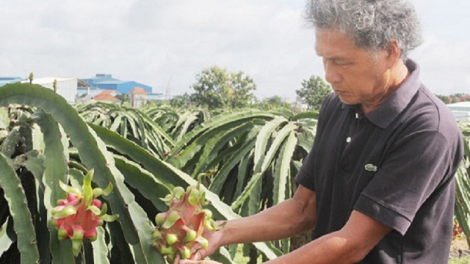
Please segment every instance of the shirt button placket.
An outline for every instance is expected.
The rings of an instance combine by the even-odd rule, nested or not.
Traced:
[[[349,143],[351,142],[352,138],[351,137],[347,137],[346,142]],[[355,118],[358,119],[359,119],[359,113],[356,112],[355,114]]]

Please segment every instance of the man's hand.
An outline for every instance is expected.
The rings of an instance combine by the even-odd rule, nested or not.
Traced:
[[[222,264],[222,263],[214,261],[208,260],[198,260],[200,261],[194,260],[180,260],[178,264]]]
[[[209,256],[215,252],[221,246],[222,230],[214,231],[210,231],[206,229],[203,233],[202,236],[208,240],[208,247],[204,249],[201,248],[201,244],[197,243],[191,247],[191,257],[188,259],[180,259],[180,254],[177,254],[173,264],[188,263],[205,264],[219,264],[218,262],[203,260],[205,257]],[[224,221],[218,221],[215,225],[220,225],[223,230]],[[193,262],[186,262],[190,260]]]
[[[221,263],[216,261],[210,260],[204,260],[205,257],[213,253],[218,248],[215,246],[211,247],[210,245],[208,248],[204,249],[200,249],[195,252],[195,254],[191,256],[191,259],[180,259],[180,255],[178,254],[173,264],[223,264]],[[218,236],[217,232],[210,232],[210,234],[206,234],[206,238],[208,239],[210,244],[209,245],[214,244],[211,240],[211,239],[216,240],[217,239],[212,238]]]
[[[196,260],[184,259],[180,259],[180,257],[178,254],[173,264],[223,264],[218,262],[209,260]]]
[[[212,254],[221,246],[222,231],[221,230],[213,232],[214,231],[205,230],[203,234],[201,235],[204,237],[208,240],[208,244],[209,246],[205,249],[201,249],[200,244],[196,244],[191,250],[192,254],[190,259],[193,260],[199,261]],[[207,262],[194,262],[195,263],[210,264],[210,262],[206,263]],[[219,225],[220,222],[215,223]],[[193,262],[188,262],[188,263],[192,263]]]

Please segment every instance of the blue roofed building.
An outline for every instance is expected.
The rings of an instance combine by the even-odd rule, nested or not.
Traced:
[[[118,79],[113,78],[111,74],[96,74],[95,77],[80,79],[82,80],[90,85],[91,89],[111,90],[115,90],[122,94],[129,94],[133,89],[137,87],[142,88],[148,93],[152,93],[152,87],[144,84],[133,81],[122,81]]]
[[[0,86],[2,86],[6,84],[19,82],[23,80],[24,80],[24,78],[16,77],[0,77]]]

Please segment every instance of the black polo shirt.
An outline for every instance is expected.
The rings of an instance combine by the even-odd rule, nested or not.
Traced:
[[[353,210],[359,211],[394,229],[359,263],[380,264],[390,263],[442,264],[447,263],[452,236],[454,199],[454,175],[463,156],[463,142],[460,130],[451,111],[425,87],[419,82],[419,67],[413,61],[408,61],[407,66],[411,73],[402,86],[375,110],[364,115],[358,105],[347,105],[342,103],[336,94],[330,94],[322,105],[313,147],[295,178],[298,183],[316,192],[316,224],[312,235],[313,239],[340,229],[344,226]]]

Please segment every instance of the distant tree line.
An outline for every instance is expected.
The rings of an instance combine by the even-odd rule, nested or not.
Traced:
[[[320,77],[313,75],[308,79],[301,82],[296,92],[299,100],[295,100],[300,104],[292,104],[287,102],[277,95],[259,100],[253,93],[257,88],[253,79],[241,71],[237,72],[229,72],[227,69],[214,66],[203,70],[196,75],[196,82],[189,87],[195,92],[189,94],[187,93],[174,97],[170,100],[170,104],[175,107],[204,107],[211,110],[218,109],[231,109],[249,107],[254,107],[264,109],[286,108],[293,110],[319,110],[322,100],[333,90]]]
[[[302,80],[298,87],[295,91],[297,96],[296,102],[287,102],[281,97],[276,95],[260,100],[253,94],[257,87],[253,79],[242,71],[236,72],[230,72],[225,68],[214,66],[203,70],[195,76],[196,81],[190,87],[194,92],[176,96],[169,101],[169,104],[174,107],[203,107],[210,110],[219,109],[232,109],[249,107],[253,107],[263,109],[274,109],[285,108],[297,111],[307,110],[314,111],[319,111],[321,105],[326,96],[332,91],[331,87],[320,77],[313,75],[306,79]],[[470,101],[470,94],[458,93],[450,95],[435,95],[447,104],[465,101]]]
[[[469,94],[459,93],[455,93],[457,94],[447,95],[435,95],[439,98],[445,103],[448,104],[460,102],[466,101],[470,101],[470,96]]]

